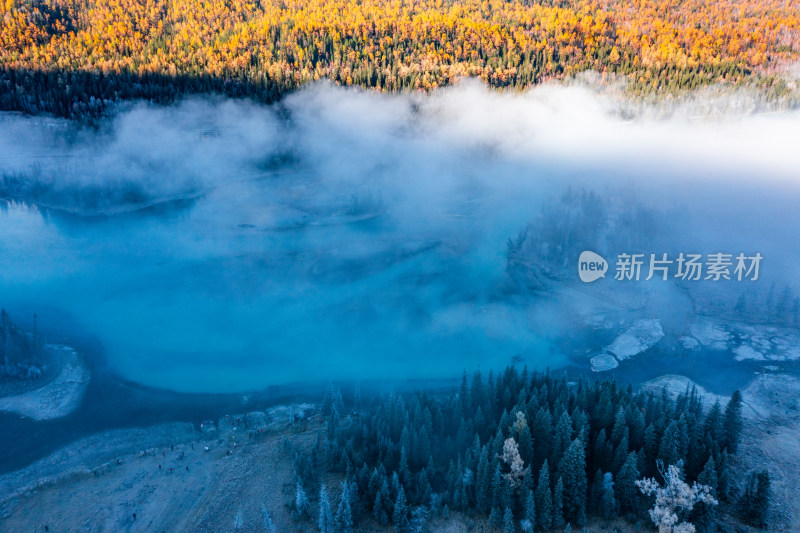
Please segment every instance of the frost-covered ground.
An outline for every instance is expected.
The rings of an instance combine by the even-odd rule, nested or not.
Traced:
[[[622,360],[635,356],[647,350],[656,344],[664,336],[660,319],[642,319],[637,321],[623,333],[617,337],[607,348],[609,352],[615,355],[617,359]]]
[[[735,458],[735,466],[743,471],[765,469],[770,473],[773,498],[769,519],[769,531],[797,532],[800,527],[800,501],[797,497],[800,492],[800,380],[795,376],[764,371],[743,392],[744,409],[743,413],[746,418],[742,444]]]
[[[685,376],[677,375],[664,375],[649,381],[642,385],[642,389],[658,392],[665,389],[673,399],[695,387],[697,393],[703,398],[705,408],[711,407],[715,402],[719,402],[723,406],[731,399],[727,396],[714,394],[692,380]],[[751,416],[755,413],[749,409],[744,415]]]
[[[19,394],[0,398],[0,411],[14,413],[37,420],[46,420],[62,417],[70,413],[79,406],[90,378],[90,372],[77,352],[70,347],[57,345],[48,345],[47,349],[54,352],[53,360],[59,362],[62,366],[58,375],[51,381],[40,388]]]
[[[294,490],[291,462],[284,443],[308,450],[314,446],[317,435],[327,427],[313,405],[304,404],[226,416],[204,425],[202,430],[184,422],[108,431],[83,438],[21,470],[0,476],[0,525],[3,531],[41,531],[46,524],[50,531],[158,531],[185,532],[234,530],[237,515],[241,516],[241,531],[263,531],[263,509],[267,510],[278,531],[295,530],[298,526],[290,517],[286,503],[292,499]],[[800,395],[800,380],[783,374],[763,375],[743,391],[745,424],[742,448],[736,459],[736,469],[767,468],[773,476],[773,500],[770,531],[792,531],[800,512],[796,495],[800,485]],[[439,519],[430,525],[432,532],[453,533],[469,530],[490,531],[484,523],[470,525],[467,518],[452,512],[450,519]],[[678,395],[697,385],[687,378],[671,374],[642,385],[659,391],[665,386],[670,394]],[[697,386],[706,407],[728,398],[714,395]],[[356,531],[388,533],[392,528],[381,528],[368,520]],[[324,480],[332,490],[332,499],[338,499],[336,474],[328,474]],[[310,530],[316,522],[316,508],[312,520],[299,525]],[[635,531],[631,526],[615,522],[618,531]],[[603,527],[591,531],[612,531]]]
[[[733,457],[734,467],[743,474],[751,470],[767,469],[771,477],[773,498],[768,519],[768,531],[796,532],[800,523],[800,501],[796,497],[800,490],[800,380],[796,376],[768,371],[759,373],[751,384],[742,391],[744,426],[743,439],[738,453]],[[685,393],[694,387],[703,400],[704,408],[708,409],[717,401],[724,407],[729,397],[711,393],[685,376],[665,375],[643,384],[641,388],[656,391],[665,389],[673,398]],[[741,531],[741,525],[733,525],[721,524],[722,531]]]
[[[633,357],[647,351],[665,336],[661,326],[661,321],[657,319],[639,319],[615,338],[612,343],[605,348],[604,352],[591,358],[590,362],[592,370],[596,372],[611,370],[619,366],[619,362]]]
[[[591,369],[596,372],[608,371],[618,367],[619,363],[615,357],[609,354],[604,353],[596,356],[592,357],[590,361]]]
[[[287,502],[294,497],[292,462],[286,444],[308,451],[314,446],[318,435],[326,426],[313,405],[304,404],[281,406],[258,412],[226,416],[199,429],[187,423],[170,423],[150,427],[113,430],[85,437],[21,470],[0,476],[0,531],[58,531],[133,532],[264,531],[264,509],[268,512],[278,531],[315,530],[316,518],[298,524],[290,518]],[[430,524],[433,531],[456,533],[467,530],[463,517],[454,516],[445,522]],[[339,479],[334,473],[326,477],[332,499],[338,500]],[[391,528],[365,528],[359,531],[379,531],[389,533]],[[241,516],[241,527],[234,527],[237,516]]]
[[[723,351],[731,351],[737,361],[751,360],[760,361],[792,361],[800,359],[800,331],[792,328],[784,328],[766,325],[756,325],[705,318],[701,318],[690,327],[690,335],[681,339],[685,348],[690,351],[703,347]]]
[[[676,345],[686,357],[704,351],[714,351],[730,353],[732,363],[746,361],[777,362],[800,361],[800,329],[764,324],[750,324],[716,317],[690,315],[688,324],[670,324],[669,328],[662,327],[662,320],[658,318],[638,318],[628,325],[626,320],[614,321],[608,318],[611,313],[593,313],[581,318],[586,327],[598,331],[600,335],[611,333],[614,339],[589,358],[589,364],[594,372],[613,370],[623,361],[636,358],[654,348],[665,348],[665,342],[673,349]],[[626,309],[626,315],[641,314],[642,310]]]

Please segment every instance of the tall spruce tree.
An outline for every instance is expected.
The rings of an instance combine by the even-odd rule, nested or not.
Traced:
[[[536,489],[536,493],[537,523],[540,529],[546,530],[551,528],[553,517],[553,505],[552,494],[550,484],[549,467],[546,459],[541,468]]]
[[[590,486],[589,494],[587,502],[587,512],[591,514],[597,514],[599,511],[600,498],[603,479],[603,472],[598,468],[595,473],[593,480]]]
[[[566,521],[581,526],[586,522],[586,508],[587,488],[586,465],[583,443],[579,439],[575,439],[569,446],[563,456],[559,465],[558,471],[560,478],[563,482],[563,514]]]
[[[737,453],[741,435],[743,425],[742,416],[742,394],[737,390],[732,395],[726,407],[724,418],[725,444],[727,451],[731,454]]]
[[[616,518],[617,514],[617,504],[614,491],[614,483],[612,474],[610,472],[604,474],[600,492],[600,499],[598,512],[603,519],[610,520]]]
[[[695,525],[696,529],[701,533],[713,531],[713,525],[715,520],[716,506],[708,504],[704,502],[698,502],[695,506],[692,512],[691,522]],[[718,479],[714,458],[713,456],[709,458],[697,479],[698,483],[710,487],[712,496],[717,497]]]
[[[503,519],[503,533],[515,533],[516,531],[513,514],[510,508],[507,507],[504,512]]]
[[[531,530],[537,524],[536,517],[537,519],[535,496],[533,490],[528,490],[525,502],[525,506],[524,510],[525,514],[525,520],[530,524]]]
[[[563,480],[560,476],[553,491],[553,513],[552,524],[554,528],[562,527],[565,523],[563,509],[564,485]]]
[[[672,421],[667,427],[662,436],[658,452],[658,457],[664,464],[669,465],[677,464],[680,459],[679,446],[678,425],[676,421]]]
[[[393,524],[397,533],[404,533],[408,532],[410,526],[409,519],[409,511],[407,502],[405,492],[401,485],[397,491],[393,512]]]
[[[319,502],[319,511],[318,526],[321,533],[335,533],[335,525],[330,502],[326,486],[323,484],[320,489]]]
[[[562,456],[570,444],[573,427],[572,420],[567,412],[565,410],[561,415],[556,426],[550,458],[551,464],[558,465],[559,462]]]
[[[753,526],[763,528],[767,527],[767,518],[771,496],[771,483],[769,475],[765,470],[758,472],[751,472],[748,477],[744,492],[741,497],[739,506],[742,520],[746,523]]]
[[[350,497],[350,490],[347,482],[342,482],[340,487],[342,487],[339,504],[335,518],[336,528],[336,533],[352,533],[353,529],[353,522]]]
[[[640,472],[638,468],[638,458],[636,452],[629,452],[625,462],[619,472],[615,485],[615,495],[620,507],[620,511],[623,515],[636,515],[640,512],[639,503],[639,491],[636,486],[636,482],[640,477]]]
[[[301,519],[310,516],[310,504],[305,491],[299,481],[296,481],[296,487],[294,505],[293,514],[299,519]]]
[[[724,433],[725,433],[723,416],[719,400],[713,404],[706,417],[704,427],[707,438],[707,446],[715,455],[725,448],[725,444]],[[665,463],[668,464],[675,464],[673,463]]]

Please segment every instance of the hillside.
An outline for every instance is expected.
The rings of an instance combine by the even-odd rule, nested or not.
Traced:
[[[43,111],[63,116],[100,115],[110,101],[137,97],[166,103],[185,93],[216,92],[269,102],[307,82],[327,77],[337,83],[394,91],[436,88],[467,76],[478,77],[491,86],[521,88],[589,70],[624,80],[633,95],[672,94],[714,83],[761,88],[773,99],[796,93],[795,81],[783,75],[800,52],[800,3],[796,0],[746,0],[742,2],[623,0],[618,2],[575,0],[561,2],[450,0],[283,0],[278,2],[167,0],[3,0],[0,11],[0,108],[34,113]]]

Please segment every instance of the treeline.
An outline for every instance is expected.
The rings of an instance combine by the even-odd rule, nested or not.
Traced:
[[[769,497],[768,475],[754,473],[742,492],[730,469],[731,456],[737,452],[742,432],[742,397],[737,391],[724,408],[718,403],[706,408],[694,389],[672,400],[667,393],[641,392],[636,394],[612,381],[568,381],[562,377],[509,369],[498,375],[464,377],[459,388],[446,395],[420,392],[408,396],[390,395],[362,407],[357,396],[352,409],[346,409],[339,393],[330,391],[323,405],[328,427],[310,454],[293,449],[296,495],[289,505],[296,520],[310,520],[313,514],[308,495],[319,494],[319,527],[324,532],[351,532],[355,523],[393,525],[397,532],[424,531],[427,520],[456,511],[475,518],[485,517],[492,526],[505,531],[539,531],[584,525],[593,517],[608,519],[622,518],[639,523],[649,522],[647,510],[652,506],[635,484],[644,477],[659,477],[657,465],[679,465],[685,481],[702,483],[727,508],[742,497],[751,502],[757,492],[763,500],[757,510],[748,503],[746,521],[763,526]],[[701,531],[713,531],[715,506],[699,503],[687,518]],[[329,498],[329,487],[320,487],[320,465],[343,476],[338,505]]]
[[[146,100],[154,103],[168,104],[183,96],[194,94],[218,94],[234,98],[247,97],[266,103],[276,102],[289,88],[267,78],[249,82],[206,75],[193,76],[187,75],[174,76],[158,73],[146,73],[142,75],[127,73],[109,73],[74,70],[21,70],[0,66],[0,109],[18,111],[30,114],[49,113],[58,116],[90,120],[100,118],[108,107],[115,102],[130,100]]]
[[[733,310],[736,318],[745,320],[751,323],[766,323],[796,328],[800,327],[800,296],[791,285],[783,284],[780,288],[774,281],[766,293],[760,294],[756,291],[752,290],[747,291],[743,290],[737,300]]]
[[[38,332],[36,315],[34,315],[33,332],[27,332],[14,323],[4,308],[0,312],[0,378],[30,379],[38,377],[43,373],[41,367],[44,357],[43,342]]]
[[[3,0],[0,4],[0,85],[5,109],[54,112],[66,116],[92,116],[120,98],[145,98],[163,102],[191,92],[223,92],[269,102],[309,81],[326,77],[338,83],[393,91],[436,88],[467,76],[479,77],[491,86],[520,88],[590,70],[624,77],[634,93],[677,92],[719,82],[757,84],[779,98],[793,91],[779,74],[779,66],[797,59],[800,48],[800,9],[781,0],[748,0],[734,4],[709,3],[699,0],[675,3],[632,0],[617,2],[526,0],[293,0],[278,2],[199,0]]]

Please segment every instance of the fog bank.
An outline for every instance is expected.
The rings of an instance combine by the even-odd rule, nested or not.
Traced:
[[[188,100],[169,108],[140,104],[121,110],[96,131],[53,118],[0,116],[0,304],[11,309],[40,309],[40,323],[47,323],[49,309],[65,313],[101,339],[112,367],[127,379],[175,390],[236,391],[302,380],[453,376],[463,369],[496,368],[515,361],[556,368],[581,355],[568,340],[600,299],[629,320],[636,316],[659,317],[677,333],[714,301],[719,313],[729,313],[743,292],[754,302],[766,299],[769,291],[795,291],[794,264],[800,257],[796,203],[800,195],[800,113],[792,111],[770,114],[720,113],[704,116],[697,110],[727,108],[718,102],[676,104],[669,112],[632,106],[582,87],[540,87],[523,94],[499,93],[471,81],[427,95],[386,95],[317,84],[268,107],[214,98]],[[612,275],[589,286],[577,282],[577,248],[586,245],[610,259],[622,252],[760,253],[765,257],[759,282],[701,283],[681,289],[672,282],[616,285]],[[524,254],[510,257],[509,241],[521,241]],[[591,191],[591,202],[566,198],[577,191]],[[546,271],[549,281],[537,285],[528,278]],[[774,320],[754,309],[747,316],[754,320]]]

